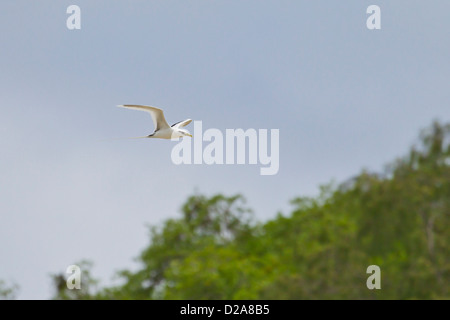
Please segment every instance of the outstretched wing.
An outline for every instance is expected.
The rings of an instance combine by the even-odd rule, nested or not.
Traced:
[[[130,109],[132,109],[149,112],[150,113],[155,127],[155,131],[161,130],[162,129],[169,128],[169,126],[165,119],[164,115],[163,110],[160,109],[155,107],[150,106],[136,105],[120,105],[117,107],[122,107]]]
[[[171,126],[173,128],[179,128],[187,126],[188,124],[192,122],[192,120],[191,119],[187,119],[183,121],[181,121],[176,123]]]

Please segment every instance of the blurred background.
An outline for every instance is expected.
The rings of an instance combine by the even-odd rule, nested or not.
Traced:
[[[202,1],[50,1],[32,2],[21,0],[0,3],[0,178],[0,296],[21,299],[80,298],[150,299],[154,298],[233,299],[283,298],[287,299],[344,298],[372,299],[449,298],[449,185],[450,55],[448,1],[375,1],[381,7],[381,30],[367,30],[367,8],[374,1]],[[147,135],[154,130],[148,114],[116,108],[117,104],[144,104],[162,107],[170,124],[188,118],[203,121],[203,129],[280,129],[280,171],[274,176],[260,176],[259,165],[174,165],[169,155],[176,142],[161,140],[113,140],[124,137]],[[65,269],[76,262],[85,270],[82,291],[67,291],[64,286]],[[375,263],[382,269],[382,290],[371,291],[366,288],[366,268]],[[69,30],[66,25],[68,5],[81,7],[81,30]]]

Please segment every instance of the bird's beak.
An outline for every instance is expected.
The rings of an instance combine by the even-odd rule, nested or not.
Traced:
[[[193,136],[191,134],[187,134],[192,138]]]

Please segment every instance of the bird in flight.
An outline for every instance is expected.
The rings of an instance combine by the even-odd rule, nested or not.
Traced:
[[[124,107],[122,108],[132,109],[149,112],[152,118],[155,129],[153,133],[147,136],[137,137],[138,138],[151,138],[172,139],[179,138],[187,136],[192,137],[192,136],[186,129],[181,129],[193,121],[188,119],[181,121],[169,126],[164,116],[163,110],[155,107],[150,106],[136,105],[118,105],[118,107]]]

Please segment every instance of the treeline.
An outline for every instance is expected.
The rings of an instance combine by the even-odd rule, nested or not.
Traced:
[[[97,288],[95,279],[89,274],[89,265],[83,265],[82,290],[67,290],[65,274],[53,275],[55,299],[449,299],[450,267],[450,126],[435,123],[421,134],[419,143],[410,150],[409,154],[393,163],[382,173],[365,172],[339,185],[322,186],[320,196],[313,198],[300,197],[292,200],[292,211],[286,215],[280,214],[266,223],[255,223],[251,210],[246,206],[244,197],[217,195],[210,197],[199,195],[191,196],[182,207],[180,218],[166,220],[163,225],[150,228],[150,244],[138,257],[140,267],[138,271],[123,270],[119,274],[124,283],[114,287]],[[381,270],[381,290],[369,290],[365,283],[370,275],[365,272],[369,265],[378,265]]]

